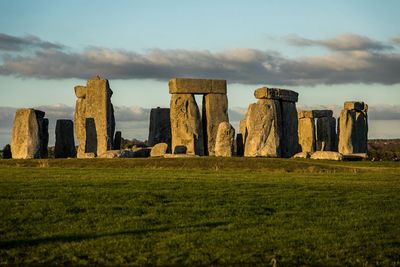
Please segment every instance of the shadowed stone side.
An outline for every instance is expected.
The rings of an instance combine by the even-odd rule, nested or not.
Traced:
[[[76,153],[74,137],[73,121],[71,120],[57,120],[56,125],[55,133],[56,137],[54,154],[55,158],[71,158],[76,156]]]
[[[298,126],[297,112],[296,105],[294,102],[281,101],[282,133],[281,152],[281,156],[285,158],[291,157],[299,152]]]
[[[175,153],[175,148],[184,147],[186,148],[186,153],[194,155],[204,155],[203,138],[200,112],[194,97],[192,94],[171,94],[170,112],[172,143],[172,152]]]
[[[203,110],[202,114],[203,124],[204,146],[205,150],[205,155],[215,155],[215,146],[218,128],[221,122],[229,122],[228,111],[228,100],[226,94],[207,94],[203,96],[203,104],[202,106]]]
[[[148,143],[149,146],[153,146],[159,143],[168,143],[168,152],[172,151],[171,150],[171,129],[170,112],[170,108],[159,108],[151,109],[150,116]]]
[[[336,128],[336,122],[335,118],[331,117],[323,117],[317,119],[317,150],[320,151],[335,151],[337,150],[336,139],[337,141]]]
[[[251,104],[248,109],[246,119],[247,136],[244,155],[248,157],[264,156],[271,157],[281,157],[281,152],[280,146],[281,138],[281,127],[280,129],[281,115],[280,104],[278,100],[266,99],[259,99],[256,104]]]
[[[121,131],[116,131],[115,133],[113,146],[113,150],[120,150],[121,148],[122,139],[122,135]]]
[[[227,122],[221,122],[218,127],[217,135],[216,139],[215,148],[215,156],[222,157],[232,157],[234,153],[235,129]]]
[[[44,112],[31,109],[18,109],[16,112],[12,132],[12,141],[11,145],[12,157],[15,159],[28,159],[44,157],[46,156],[47,147],[48,139],[48,131],[46,135],[46,132],[48,125],[48,120],[44,118]]]

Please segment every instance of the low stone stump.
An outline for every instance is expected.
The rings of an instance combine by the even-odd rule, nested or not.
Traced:
[[[151,150],[150,156],[153,157],[163,157],[167,152],[168,148],[168,144],[166,143],[159,143],[155,145],[154,145],[152,149]]]

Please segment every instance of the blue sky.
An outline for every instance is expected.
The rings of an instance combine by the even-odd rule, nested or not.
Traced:
[[[2,93],[0,107],[20,107],[51,106],[60,104],[73,107],[75,100],[72,88],[97,74],[109,79],[114,92],[113,103],[117,106],[148,108],[169,105],[167,81],[170,76],[190,76],[228,79],[229,107],[243,110],[254,100],[253,90],[262,85],[277,86],[292,89],[300,93],[299,106],[341,106],[344,100],[363,100],[372,106],[372,111],[392,114],[386,127],[397,130],[389,136],[400,135],[400,18],[400,1],[311,1],[102,1],[0,0],[0,89]],[[130,132],[143,138],[144,132]],[[377,137],[386,137],[385,132],[380,131]],[[384,121],[385,116],[375,115]],[[20,45],[17,50],[11,45]]]

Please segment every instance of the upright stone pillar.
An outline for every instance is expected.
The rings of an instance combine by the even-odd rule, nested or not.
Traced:
[[[255,97],[260,100],[256,103],[249,106],[246,117],[246,127],[241,126],[241,131],[247,131],[247,137],[245,137],[245,142],[244,155],[249,157],[254,156],[281,157],[290,157],[298,152],[298,138],[297,133],[298,129],[296,103],[298,99],[298,93],[290,90],[263,87],[258,89],[254,93]]]
[[[228,100],[226,94],[205,94],[203,97],[203,104],[202,106],[203,110],[202,114],[203,124],[203,128],[205,151],[205,155],[209,155],[211,156],[215,155],[215,146],[218,128],[221,122],[229,122],[228,113]]]
[[[115,133],[114,140],[113,149],[116,150],[120,150],[121,148],[122,139],[122,135],[121,131],[116,131]]]
[[[323,117],[317,119],[317,150],[320,151],[337,151],[337,147],[336,142],[337,138],[336,131],[336,121],[334,117]]]
[[[104,154],[107,150],[111,150],[113,146],[113,140],[115,128],[114,108],[111,102],[111,97],[113,93],[109,86],[108,80],[98,77],[87,81],[86,87],[82,86],[75,86],[75,93],[78,98],[76,105],[75,118],[76,132],[79,142],[78,157],[85,157],[84,153],[93,153],[97,155]],[[89,135],[92,140],[86,140]],[[90,133],[86,133],[89,128]],[[96,137],[92,136],[95,132]],[[96,145],[93,143],[95,138]],[[90,145],[86,143],[90,141]],[[91,125],[86,125],[87,122]]]
[[[199,155],[204,155],[203,138],[201,120],[200,112],[193,95],[191,94],[172,94],[171,98],[170,109],[171,130],[172,136],[172,151],[174,154],[176,150],[185,147],[186,149],[186,154]]]
[[[270,157],[281,157],[281,113],[279,101],[271,99],[260,99],[258,102],[250,105],[247,112],[246,124],[247,134],[246,142],[244,150],[244,156],[249,157],[255,157],[259,156]]]
[[[55,158],[72,158],[76,156],[76,151],[75,147],[74,134],[73,121],[71,120],[57,120],[55,132],[56,137],[54,154]]]
[[[340,153],[344,154],[363,153],[367,153],[368,139],[368,130],[367,109],[363,102],[344,102],[344,109],[341,111],[339,123],[339,143],[338,147]]]
[[[300,149],[303,152],[314,152],[315,150],[316,145],[315,126],[314,118],[307,113],[303,112],[299,112],[298,119],[298,133]]]
[[[150,116],[148,143],[149,146],[153,146],[160,143],[166,143],[168,146],[167,152],[171,152],[171,129],[170,112],[170,108],[160,108],[158,107],[154,109],[151,109]]]
[[[227,122],[221,122],[218,128],[216,141],[215,144],[215,156],[224,157],[232,157],[234,153],[235,129]]]
[[[41,111],[32,109],[18,109],[16,112],[12,132],[12,141],[11,145],[12,157],[15,159],[25,159],[42,158],[47,157],[48,131],[46,132],[48,128],[48,120],[44,118],[45,113]]]

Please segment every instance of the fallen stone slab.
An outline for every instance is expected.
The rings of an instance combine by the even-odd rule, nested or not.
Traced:
[[[145,157],[150,157],[151,149],[153,148],[149,147],[134,147],[132,148],[133,156],[134,157],[140,157],[138,158]]]
[[[309,159],[311,156],[311,152],[300,152],[296,154],[292,157],[294,158],[296,158]]]
[[[343,160],[350,161],[358,161],[365,160],[369,159],[369,157],[367,153],[355,153],[351,154],[347,154],[343,155]]]
[[[343,160],[343,156],[342,154],[338,152],[328,151],[317,151],[313,153],[312,153],[310,158],[312,159],[319,160],[330,160],[341,161]]]
[[[159,143],[155,145],[154,145],[152,149],[151,148],[150,156],[153,157],[163,157],[167,152],[168,148],[168,144],[166,143]]]
[[[168,153],[164,155],[164,158],[190,158],[199,157],[199,155],[187,154],[172,154]]]
[[[218,80],[204,79],[182,78],[174,78],[169,81],[169,93],[172,94],[212,94],[210,93],[217,94],[227,94],[227,89],[226,80]]]

